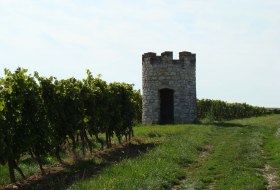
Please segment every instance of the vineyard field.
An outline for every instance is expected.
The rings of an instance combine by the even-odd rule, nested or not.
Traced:
[[[141,125],[141,119],[142,99],[140,90],[135,90],[132,84],[114,82],[109,84],[98,76],[94,77],[88,69],[85,78],[80,80],[73,78],[59,80],[54,77],[42,77],[36,72],[32,75],[27,73],[27,69],[19,68],[14,72],[5,69],[5,76],[0,79],[0,185],[5,189],[10,189],[9,183],[17,184],[22,188],[56,189],[52,186],[48,186],[43,180],[54,181],[50,184],[63,185],[59,189],[68,188],[72,189],[89,188],[88,183],[94,188],[109,189],[147,189],[168,188],[177,183],[181,184],[179,179],[187,177],[182,171],[182,167],[186,167],[200,160],[200,152],[210,152],[214,146],[229,151],[223,146],[235,146],[234,142],[250,144],[254,134],[262,139],[257,143],[264,143],[265,137],[261,134],[268,134],[268,130],[275,130],[275,125],[266,120],[270,118],[276,119],[280,110],[253,106],[243,103],[228,103],[223,101],[205,99],[197,100],[197,117],[196,124],[182,125],[134,127]],[[90,177],[94,176],[98,177],[100,172],[104,173],[97,184],[91,181]],[[126,181],[131,180],[129,176],[134,176],[136,180],[130,187]],[[251,161],[256,161],[256,167],[261,168],[257,154]],[[219,140],[229,137],[236,140],[224,139],[225,145],[219,144]],[[107,183],[106,181],[112,181],[119,173],[124,173],[114,182]],[[244,137],[244,142],[238,138],[244,134],[249,134]],[[256,123],[247,126],[246,121],[251,121]],[[262,182],[262,178],[256,178],[256,183]],[[246,120],[236,120],[250,117],[254,118]],[[137,180],[147,180],[147,184]],[[128,168],[123,170],[117,167]],[[136,167],[132,172],[131,167]],[[214,181],[211,177],[208,181]],[[240,151],[250,151],[245,149]],[[218,156],[215,160],[219,161]]]
[[[34,180],[33,183],[17,183],[24,189],[137,189],[228,189],[266,189],[269,185],[273,185],[277,189],[280,182],[279,178],[280,174],[279,148],[280,144],[279,132],[280,124],[280,114],[273,115],[205,124],[174,125],[158,126],[143,126],[135,127],[134,131],[136,138],[129,144],[117,145],[112,148],[101,151],[97,151],[93,157],[89,157],[83,161],[72,163],[63,169],[57,175],[51,167],[45,169],[50,171],[45,180]],[[49,163],[56,169],[58,169],[58,163],[54,164]],[[39,167],[35,175],[40,179]],[[273,181],[265,176],[274,175]],[[70,161],[65,156],[63,160]],[[112,140],[117,142],[117,138]],[[265,169],[270,166],[270,170]]]

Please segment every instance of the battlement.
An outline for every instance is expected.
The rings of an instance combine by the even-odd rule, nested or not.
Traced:
[[[192,61],[194,60],[195,62],[196,58],[196,54],[190,53],[192,52],[183,51],[181,52],[179,52],[179,60],[183,60],[188,59]]]
[[[148,52],[143,54],[142,57],[143,62],[147,62],[147,61],[152,64],[157,63],[167,63],[174,64],[185,63],[185,61],[189,61],[190,63],[195,64],[196,60],[196,54],[194,54],[190,52],[185,51],[179,52],[179,60],[173,59],[173,52],[171,51],[164,51],[166,52],[162,52],[160,56],[157,56],[157,54],[153,52]]]
[[[156,57],[156,53],[152,52],[146,52],[148,53],[144,53],[142,56],[142,58],[152,58]]]

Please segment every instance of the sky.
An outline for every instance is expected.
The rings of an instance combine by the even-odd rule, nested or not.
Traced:
[[[141,89],[142,83],[142,54],[146,52],[154,52],[158,54],[165,51],[172,51],[176,60],[180,51],[189,51],[197,54],[197,98],[219,99],[230,102],[245,102],[252,105],[268,107],[280,107],[280,90],[279,86],[280,72],[280,0],[143,0],[49,0],[0,0],[0,77],[4,77],[4,67],[13,71],[18,67],[27,68],[31,74],[37,70],[41,76],[55,76],[60,79],[72,77],[83,79],[86,75],[86,69],[90,69],[94,75],[101,74],[103,79],[109,82],[117,81],[135,84],[135,89]]]

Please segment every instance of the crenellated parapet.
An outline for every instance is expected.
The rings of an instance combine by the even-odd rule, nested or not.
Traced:
[[[160,56],[156,55],[156,53],[152,52],[145,53],[142,55],[142,59],[143,63],[150,64],[165,64],[163,63],[172,64],[181,64],[188,63],[195,64],[196,62],[196,54],[194,54],[190,52],[185,51],[179,52],[179,60],[173,59],[173,52],[169,51],[164,51],[166,52],[162,52]]]

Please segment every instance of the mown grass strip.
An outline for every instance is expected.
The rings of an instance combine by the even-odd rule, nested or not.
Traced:
[[[253,189],[251,190],[265,189],[267,182],[262,174],[260,169],[265,166],[265,159],[263,156],[262,149],[266,142],[265,141],[266,136],[271,133],[272,128],[271,121],[275,121],[280,116],[272,116],[268,117],[264,117],[241,120],[235,120],[228,122],[218,124],[218,130],[215,136],[212,140],[213,145],[213,149],[207,160],[188,176],[188,179],[184,185],[182,185],[181,189],[187,189],[191,188],[196,189],[207,189],[211,186],[217,190],[232,189]]]
[[[155,126],[149,127],[142,127],[137,129],[136,133],[146,136],[155,136],[155,138],[159,138],[166,137],[162,145],[138,158],[125,160],[111,167],[106,168],[101,174],[90,179],[79,182],[68,188],[72,190],[77,189],[81,190],[86,189],[154,189],[165,189],[170,188],[181,178],[185,175],[184,168],[198,159],[198,156],[204,145],[208,143],[213,132],[213,128],[202,126],[187,125],[185,126],[163,126],[159,127]]]

